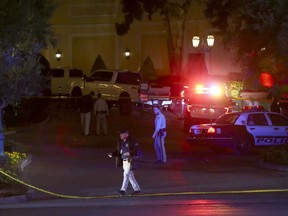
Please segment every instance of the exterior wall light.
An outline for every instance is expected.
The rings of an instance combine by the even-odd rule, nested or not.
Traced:
[[[58,62],[59,61],[60,61],[62,57],[62,54],[60,50],[58,49],[55,55],[55,56]]]
[[[129,48],[126,48],[126,49],[124,53],[126,59],[129,59],[131,55],[131,52]]]

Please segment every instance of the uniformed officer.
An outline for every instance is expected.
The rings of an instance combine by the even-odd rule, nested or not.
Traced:
[[[89,135],[90,125],[91,116],[91,112],[93,108],[93,100],[94,92],[92,91],[87,95],[85,95],[81,98],[80,103],[79,109],[81,120],[81,126],[82,134],[87,135]]]
[[[166,163],[167,159],[167,157],[165,147],[165,138],[167,134],[166,129],[166,119],[164,115],[165,114],[162,114],[159,106],[154,106],[153,109],[155,115],[155,119],[154,123],[155,125],[155,129],[153,134],[152,137],[154,140],[154,146],[158,160],[155,162],[160,163]]]
[[[123,162],[123,171],[124,169],[123,176],[123,180],[122,184],[121,189],[116,192],[121,196],[124,196],[126,192],[129,182],[130,182],[134,191],[131,195],[137,195],[141,193],[141,191],[139,185],[134,176],[134,174],[132,168],[132,160],[134,155],[137,155],[138,148],[137,147],[138,143],[133,139],[129,136],[129,133],[127,129],[122,129],[124,130],[119,131],[120,136],[120,140],[118,141],[116,151],[113,152],[108,154],[109,157],[116,157],[121,156],[121,158]]]
[[[103,130],[103,134],[106,135],[108,134],[107,126],[107,122],[106,119],[109,115],[109,111],[107,103],[102,97],[101,93],[98,93],[97,95],[97,99],[94,104],[94,113],[96,116],[96,135],[100,135],[101,129]]]

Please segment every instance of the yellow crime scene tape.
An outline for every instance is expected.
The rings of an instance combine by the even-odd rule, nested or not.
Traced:
[[[254,189],[256,190],[237,190],[217,191],[210,191],[206,192],[202,191],[198,192],[168,192],[160,193],[140,194],[136,196],[145,197],[152,197],[169,196],[200,195],[208,195],[223,194],[221,195],[233,194],[264,193],[288,192],[288,189],[258,189],[260,190]],[[89,196],[83,196],[65,195],[52,192],[40,188],[24,182],[8,174],[0,168],[0,173],[13,180],[19,183],[28,187],[47,194],[58,197],[70,199],[98,199],[113,198],[117,198],[120,196],[118,195],[109,195]]]

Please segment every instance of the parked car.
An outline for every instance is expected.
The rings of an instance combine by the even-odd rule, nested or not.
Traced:
[[[214,150],[220,151],[224,147],[230,147],[237,153],[248,153],[252,147],[265,146],[271,146],[282,145],[288,143],[288,118],[278,113],[267,111],[250,110],[246,111],[234,112],[222,115],[212,123],[208,124],[191,125],[189,132],[190,136],[186,138],[187,143],[195,145],[205,145]]]
[[[76,81],[80,81],[82,80],[83,72],[81,69],[73,68],[65,67],[67,68],[54,68],[49,71],[49,75],[50,79],[48,80],[48,84],[45,90],[46,96],[56,95],[59,96],[66,96],[70,94],[71,88],[71,83]]]
[[[96,95],[99,91],[107,102],[109,107],[115,105],[119,106],[120,113],[125,114],[130,114],[132,111],[132,104],[138,103],[138,91],[139,85],[142,79],[141,74],[137,72],[130,71],[110,70],[102,69],[104,70],[97,70],[92,73],[88,76],[84,75],[83,80],[77,80],[71,83],[71,97],[80,97],[94,91]]]

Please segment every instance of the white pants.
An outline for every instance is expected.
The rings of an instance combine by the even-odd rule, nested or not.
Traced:
[[[130,182],[134,191],[140,191],[140,188],[134,176],[134,174],[132,170],[131,162],[125,161],[123,161],[123,171],[124,169],[123,176],[123,181],[121,189],[122,191],[126,191],[129,183]]]
[[[165,142],[166,132],[164,132],[162,136],[158,134],[157,135],[154,140],[154,146],[156,153],[158,161],[164,162],[164,164],[167,160],[167,157],[165,147]]]
[[[89,134],[90,122],[91,116],[91,112],[87,112],[89,113],[81,113],[81,129],[83,134],[84,132],[84,135],[88,135]]]
[[[102,129],[104,134],[106,135],[108,133],[107,129],[106,114],[104,113],[98,113],[96,116],[96,134],[99,135],[100,135],[101,129]]]

